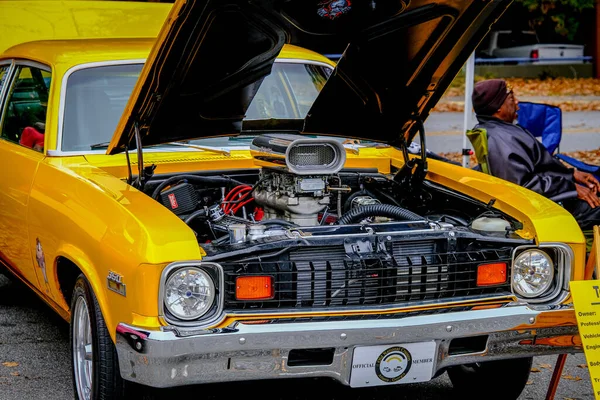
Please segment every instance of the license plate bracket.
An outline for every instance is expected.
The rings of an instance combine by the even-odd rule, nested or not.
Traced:
[[[436,341],[409,343],[395,345],[361,346],[354,348],[350,383],[350,387],[362,387],[423,382],[431,380],[433,373],[433,368],[436,352]]]

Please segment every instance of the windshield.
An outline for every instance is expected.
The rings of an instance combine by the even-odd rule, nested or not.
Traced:
[[[107,146],[114,133],[144,64],[128,64],[124,65],[96,66],[72,72],[67,81],[64,119],[61,145],[63,151],[87,151]],[[306,115],[331,73],[332,67],[321,64],[296,61],[292,62],[276,62],[273,66],[272,73],[265,78],[249,107],[245,119],[250,120],[273,119],[303,119]]]
[[[245,120],[276,119],[304,119],[312,105],[331,73],[332,68],[313,64],[280,62],[274,64],[271,74],[265,78],[249,107],[246,114]]]
[[[84,151],[91,150],[91,145],[110,141],[142,69],[143,64],[126,64],[95,67],[83,69],[76,71],[69,76],[66,89],[64,120],[62,134],[62,151]]]

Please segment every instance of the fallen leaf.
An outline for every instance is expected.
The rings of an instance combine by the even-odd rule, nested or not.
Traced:
[[[574,376],[576,377],[569,375],[562,375],[563,378],[569,380],[577,381],[582,380],[582,378],[578,376]]]
[[[11,372],[10,375],[15,376],[20,376],[20,373],[18,372]]]
[[[600,165],[600,148],[593,150],[582,151],[566,152],[562,153],[577,159],[583,162],[594,165]],[[438,155],[460,163],[462,163],[463,155],[459,152],[439,152]],[[469,159],[469,168],[473,167],[477,164],[477,160],[475,154],[472,154]]]
[[[550,369],[552,368],[551,364],[540,364],[539,367],[542,368],[546,369]]]
[[[588,368],[587,364],[578,364],[577,367],[582,368]]]
[[[600,79],[596,78],[573,78],[560,77],[554,79],[508,78],[506,80],[519,96],[596,96],[600,95]],[[457,77],[448,90],[444,93],[444,97],[464,97],[465,85],[464,78]],[[475,81],[483,79],[485,77],[476,76]]]
[[[577,399],[571,398],[564,398],[564,400],[575,400]]]
[[[531,372],[537,372],[535,373],[540,372],[541,372],[541,370],[537,368],[533,367],[535,368],[531,368]]]
[[[532,380],[528,380],[526,383],[526,385],[532,385],[533,383],[533,381]]]
[[[6,367],[15,367],[19,365],[19,363],[17,362],[3,362],[2,365]]]

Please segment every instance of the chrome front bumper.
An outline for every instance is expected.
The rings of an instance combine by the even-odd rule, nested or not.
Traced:
[[[124,379],[155,387],[168,387],[204,383],[298,377],[329,377],[349,386],[354,348],[358,346],[392,345],[435,340],[436,348],[433,366],[434,375],[449,366],[491,360],[551,354],[582,352],[576,325],[544,327],[536,323],[541,313],[526,306],[514,306],[501,308],[416,316],[394,319],[377,319],[356,321],[259,324],[236,323],[225,329],[210,329],[193,332],[180,332],[176,330],[148,331],[123,324],[118,325],[116,346],[121,374]],[[306,349],[329,349],[333,357],[326,362],[317,359],[290,366],[290,352]],[[453,351],[451,345],[454,339],[479,336],[478,343],[483,343],[482,348]],[[556,311],[543,311],[545,318]]]

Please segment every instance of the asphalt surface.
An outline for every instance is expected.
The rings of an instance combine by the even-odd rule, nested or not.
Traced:
[[[600,111],[583,111],[579,112],[562,112],[563,128],[563,134],[560,146],[560,152],[594,150],[600,148]],[[436,153],[461,152],[465,128],[463,112],[432,112],[424,124],[426,135],[426,145],[428,149]],[[543,102],[548,98],[538,97],[529,97],[521,100],[526,101]],[[581,101],[589,96],[563,98],[565,101]],[[466,126],[471,129],[477,120],[471,115],[471,123]],[[467,147],[471,148],[467,139]]]
[[[0,400],[62,400],[74,398],[71,379],[68,325],[23,285],[0,274]],[[198,385],[175,389],[147,390],[157,399],[186,398],[221,399],[225,396],[251,394],[253,398],[297,400],[331,399],[356,400],[388,400],[417,399],[430,400],[455,399],[449,378],[444,374],[429,382],[417,384],[367,389],[351,389],[329,380],[303,379],[226,384]],[[583,354],[568,355],[566,365],[555,396],[556,400],[572,399],[593,400],[592,387]],[[519,400],[544,400],[557,356],[535,357],[530,380]],[[487,395],[483,392],[480,398],[485,399]],[[498,376],[500,385],[503,377]]]

